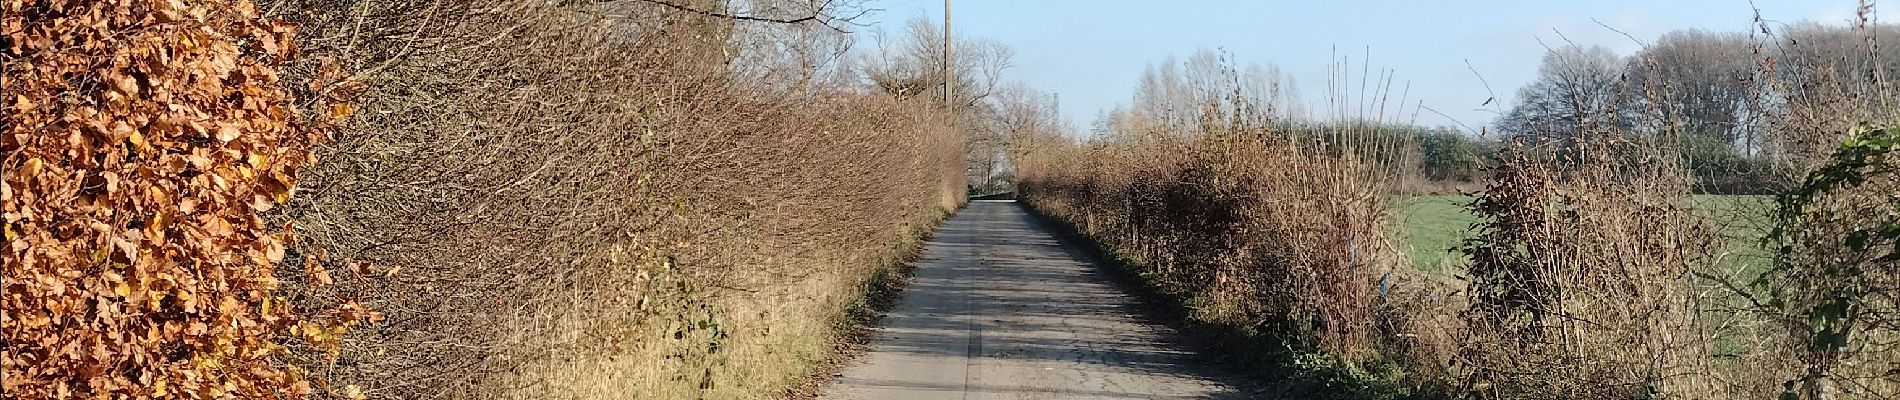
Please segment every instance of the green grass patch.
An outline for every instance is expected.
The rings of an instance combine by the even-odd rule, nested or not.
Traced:
[[[1394,199],[1394,226],[1399,236],[1401,248],[1421,271],[1444,272],[1463,263],[1463,256],[1455,249],[1470,233],[1472,226],[1479,220],[1464,207],[1473,199],[1468,196],[1408,196]],[[1709,227],[1715,230],[1725,243],[1718,255],[1721,265],[1732,266],[1738,274],[1747,275],[1758,273],[1768,265],[1771,253],[1760,242],[1771,227],[1775,204],[1772,196],[1720,195],[1696,195],[1691,200],[1694,211],[1708,221]]]
[[[1468,236],[1471,227],[1479,220],[1464,207],[1473,199],[1468,196],[1415,196],[1396,199],[1395,221],[1400,238],[1399,246],[1421,271],[1444,272],[1448,264],[1454,264],[1464,257],[1454,249]]]

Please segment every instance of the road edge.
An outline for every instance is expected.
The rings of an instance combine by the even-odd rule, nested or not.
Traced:
[[[845,309],[843,315],[835,316],[832,352],[815,364],[808,375],[798,383],[785,389],[781,398],[789,400],[814,400],[843,369],[867,352],[872,337],[885,315],[895,306],[913,277],[927,245],[944,223],[967,208],[970,200],[966,199],[954,209],[945,211],[920,226],[923,230],[900,250],[901,257],[897,261],[881,267],[864,283],[863,296]]]
[[[1371,382],[1353,371],[1319,362],[1288,347],[1280,340],[1232,326],[1195,321],[1184,296],[1167,291],[1142,275],[1140,266],[1111,247],[1083,234],[1073,225],[1045,214],[1031,203],[1018,198],[1017,204],[1080,258],[1090,262],[1119,288],[1134,298],[1142,318],[1173,330],[1173,336],[1199,360],[1220,372],[1244,379],[1245,387],[1235,388],[1256,397],[1353,400],[1370,399],[1437,399],[1432,394],[1406,390],[1394,394],[1392,387],[1377,387],[1394,382]]]

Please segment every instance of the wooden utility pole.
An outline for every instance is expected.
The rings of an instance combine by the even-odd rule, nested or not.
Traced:
[[[955,110],[953,87],[954,77],[953,72],[953,61],[951,19],[951,0],[944,0],[943,39],[943,55],[944,101],[954,116]]]

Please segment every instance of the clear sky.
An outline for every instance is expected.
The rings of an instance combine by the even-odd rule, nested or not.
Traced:
[[[1747,0],[1694,0],[1534,1],[1530,0],[1418,1],[1152,1],[953,0],[953,27],[963,35],[993,39],[1016,50],[1009,76],[1039,90],[1059,94],[1064,115],[1085,128],[1100,111],[1128,101],[1144,67],[1172,55],[1184,59],[1199,48],[1224,49],[1242,63],[1272,63],[1297,79],[1301,93],[1309,102],[1323,97],[1329,60],[1336,53],[1351,58],[1355,75],[1362,57],[1369,49],[1373,69],[1395,69],[1394,91],[1409,80],[1411,97],[1472,127],[1489,123],[1495,113],[1477,109],[1491,95],[1465,62],[1480,73],[1507,108],[1515,89],[1532,79],[1546,43],[1563,43],[1558,34],[1582,45],[1601,44],[1627,56],[1641,46],[1592,19],[1648,42],[1667,31],[1684,28],[1744,32],[1752,27],[1753,8]],[[1845,0],[1756,0],[1765,19],[1783,24],[1806,20],[1840,23],[1852,17],[1856,3]],[[898,34],[911,16],[941,19],[942,0],[871,0],[868,6],[884,10],[864,18],[874,26],[857,28],[861,46],[870,47],[869,32],[880,29]],[[1427,125],[1454,125],[1449,119],[1422,111],[1416,122]]]

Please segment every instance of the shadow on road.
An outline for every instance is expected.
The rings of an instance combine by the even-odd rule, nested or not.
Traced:
[[[1171,327],[1151,321],[1137,300],[1111,284],[1111,274],[1065,243],[1014,201],[976,201],[938,229],[897,306],[885,316],[869,352],[836,379],[821,398],[851,399],[1010,398],[1198,398],[1231,399],[1260,398],[1240,376],[1211,365],[1211,358],[1196,355]]]

